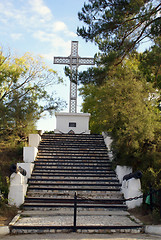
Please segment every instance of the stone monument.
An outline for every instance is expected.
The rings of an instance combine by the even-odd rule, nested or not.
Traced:
[[[70,79],[70,90],[69,109],[69,113],[65,113],[63,112],[59,113],[55,113],[56,119],[56,129],[53,131],[56,133],[65,133],[88,134],[90,133],[89,128],[89,122],[90,114],[88,113],[77,113],[77,75],[78,67],[81,65],[94,65],[94,58],[81,58],[78,54],[78,41],[72,41],[71,44],[71,55],[67,57],[54,57],[54,64],[60,64],[69,65],[70,67],[71,74]]]

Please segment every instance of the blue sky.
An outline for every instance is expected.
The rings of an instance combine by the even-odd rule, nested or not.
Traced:
[[[82,38],[77,36],[76,33],[77,26],[81,26],[83,24],[78,19],[77,14],[83,6],[84,0],[13,0],[0,0],[0,44],[5,49],[9,49],[17,55],[21,56],[26,52],[30,52],[34,55],[39,55],[43,56],[46,63],[48,65],[58,72],[63,77],[65,81],[64,85],[55,85],[53,87],[59,97],[60,97],[68,103],[69,101],[69,79],[64,76],[64,65],[53,65],[53,56],[69,56],[70,54],[71,41],[74,40],[79,41],[79,55],[82,57],[93,57],[97,50],[96,46],[91,43],[87,43]],[[38,129],[49,130],[54,130],[55,126],[55,117],[46,116],[46,117],[40,120],[38,124]],[[78,112],[80,111],[82,99],[79,96],[78,101]],[[81,66],[78,70],[83,70],[88,67]],[[64,111],[68,112],[68,106]]]

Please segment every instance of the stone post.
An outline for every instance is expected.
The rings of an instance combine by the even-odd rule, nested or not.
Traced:
[[[26,183],[27,181],[26,177],[24,177],[21,173],[17,172],[19,173],[12,173],[12,175],[10,177],[10,185],[8,197],[8,203],[11,205],[16,205],[14,206],[19,207],[24,203],[24,199],[26,194],[28,184]]]

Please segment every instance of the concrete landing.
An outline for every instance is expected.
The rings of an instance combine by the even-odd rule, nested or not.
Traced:
[[[129,215],[127,211],[89,211],[78,211],[77,216],[77,232],[100,233],[109,233],[109,232],[113,233],[117,232],[136,233],[140,233],[142,230],[142,225],[139,220],[134,217]],[[74,220],[73,217],[73,212],[69,210],[63,211],[62,209],[58,210],[53,211],[24,211],[19,215],[15,219],[10,225],[11,229],[12,229],[12,233],[29,233],[33,232],[37,233],[44,232],[64,232],[64,231],[68,232],[72,230]]]

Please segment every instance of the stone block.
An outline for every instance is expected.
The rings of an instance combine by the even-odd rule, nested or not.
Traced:
[[[38,149],[35,147],[24,147],[23,150],[23,161],[26,163],[30,163],[34,162],[37,155]]]
[[[53,131],[56,133],[67,133],[71,131],[71,130],[75,132],[73,133],[80,134],[90,134],[89,126],[89,122],[90,114],[88,113],[66,113],[62,112],[60,113],[56,112],[55,114],[56,120],[56,129]]]
[[[149,225],[145,226],[145,233],[149,234],[153,234],[160,235],[161,237],[161,225]]]
[[[124,180],[122,184],[122,192],[124,193],[124,197],[125,199],[134,198],[139,196],[142,195],[141,188],[141,184],[140,179],[136,179],[132,178],[132,179],[127,180],[129,181]],[[129,209],[135,208],[136,207],[141,206],[142,202],[143,202],[143,198],[138,198],[140,199],[130,201],[126,201],[126,204]]]
[[[10,233],[9,227],[7,226],[0,226],[0,235],[6,235]]]
[[[25,178],[22,174],[18,172],[19,173],[12,173],[10,177],[10,185],[19,185],[27,183],[26,182]]]
[[[120,183],[124,182],[123,181],[123,177],[128,174],[132,173],[132,168],[127,166],[123,166],[117,165],[116,169],[115,170],[116,173]]]
[[[105,144],[109,151],[110,149],[111,151],[111,145],[113,141],[111,137],[109,136],[107,135],[109,134],[107,134],[103,132],[102,131],[102,135],[104,139]]]
[[[26,170],[27,174],[26,177],[27,179],[31,177],[31,174],[33,170],[34,166],[34,164],[32,163],[27,163],[29,162],[25,163],[17,163],[17,167],[20,167]]]
[[[34,147],[38,148],[39,144],[41,140],[41,138],[39,134],[29,134],[29,147]]]
[[[10,185],[8,197],[8,203],[11,205],[15,205],[16,207],[20,207],[24,202],[24,197],[26,193],[27,188],[27,184],[20,184],[18,185]]]

